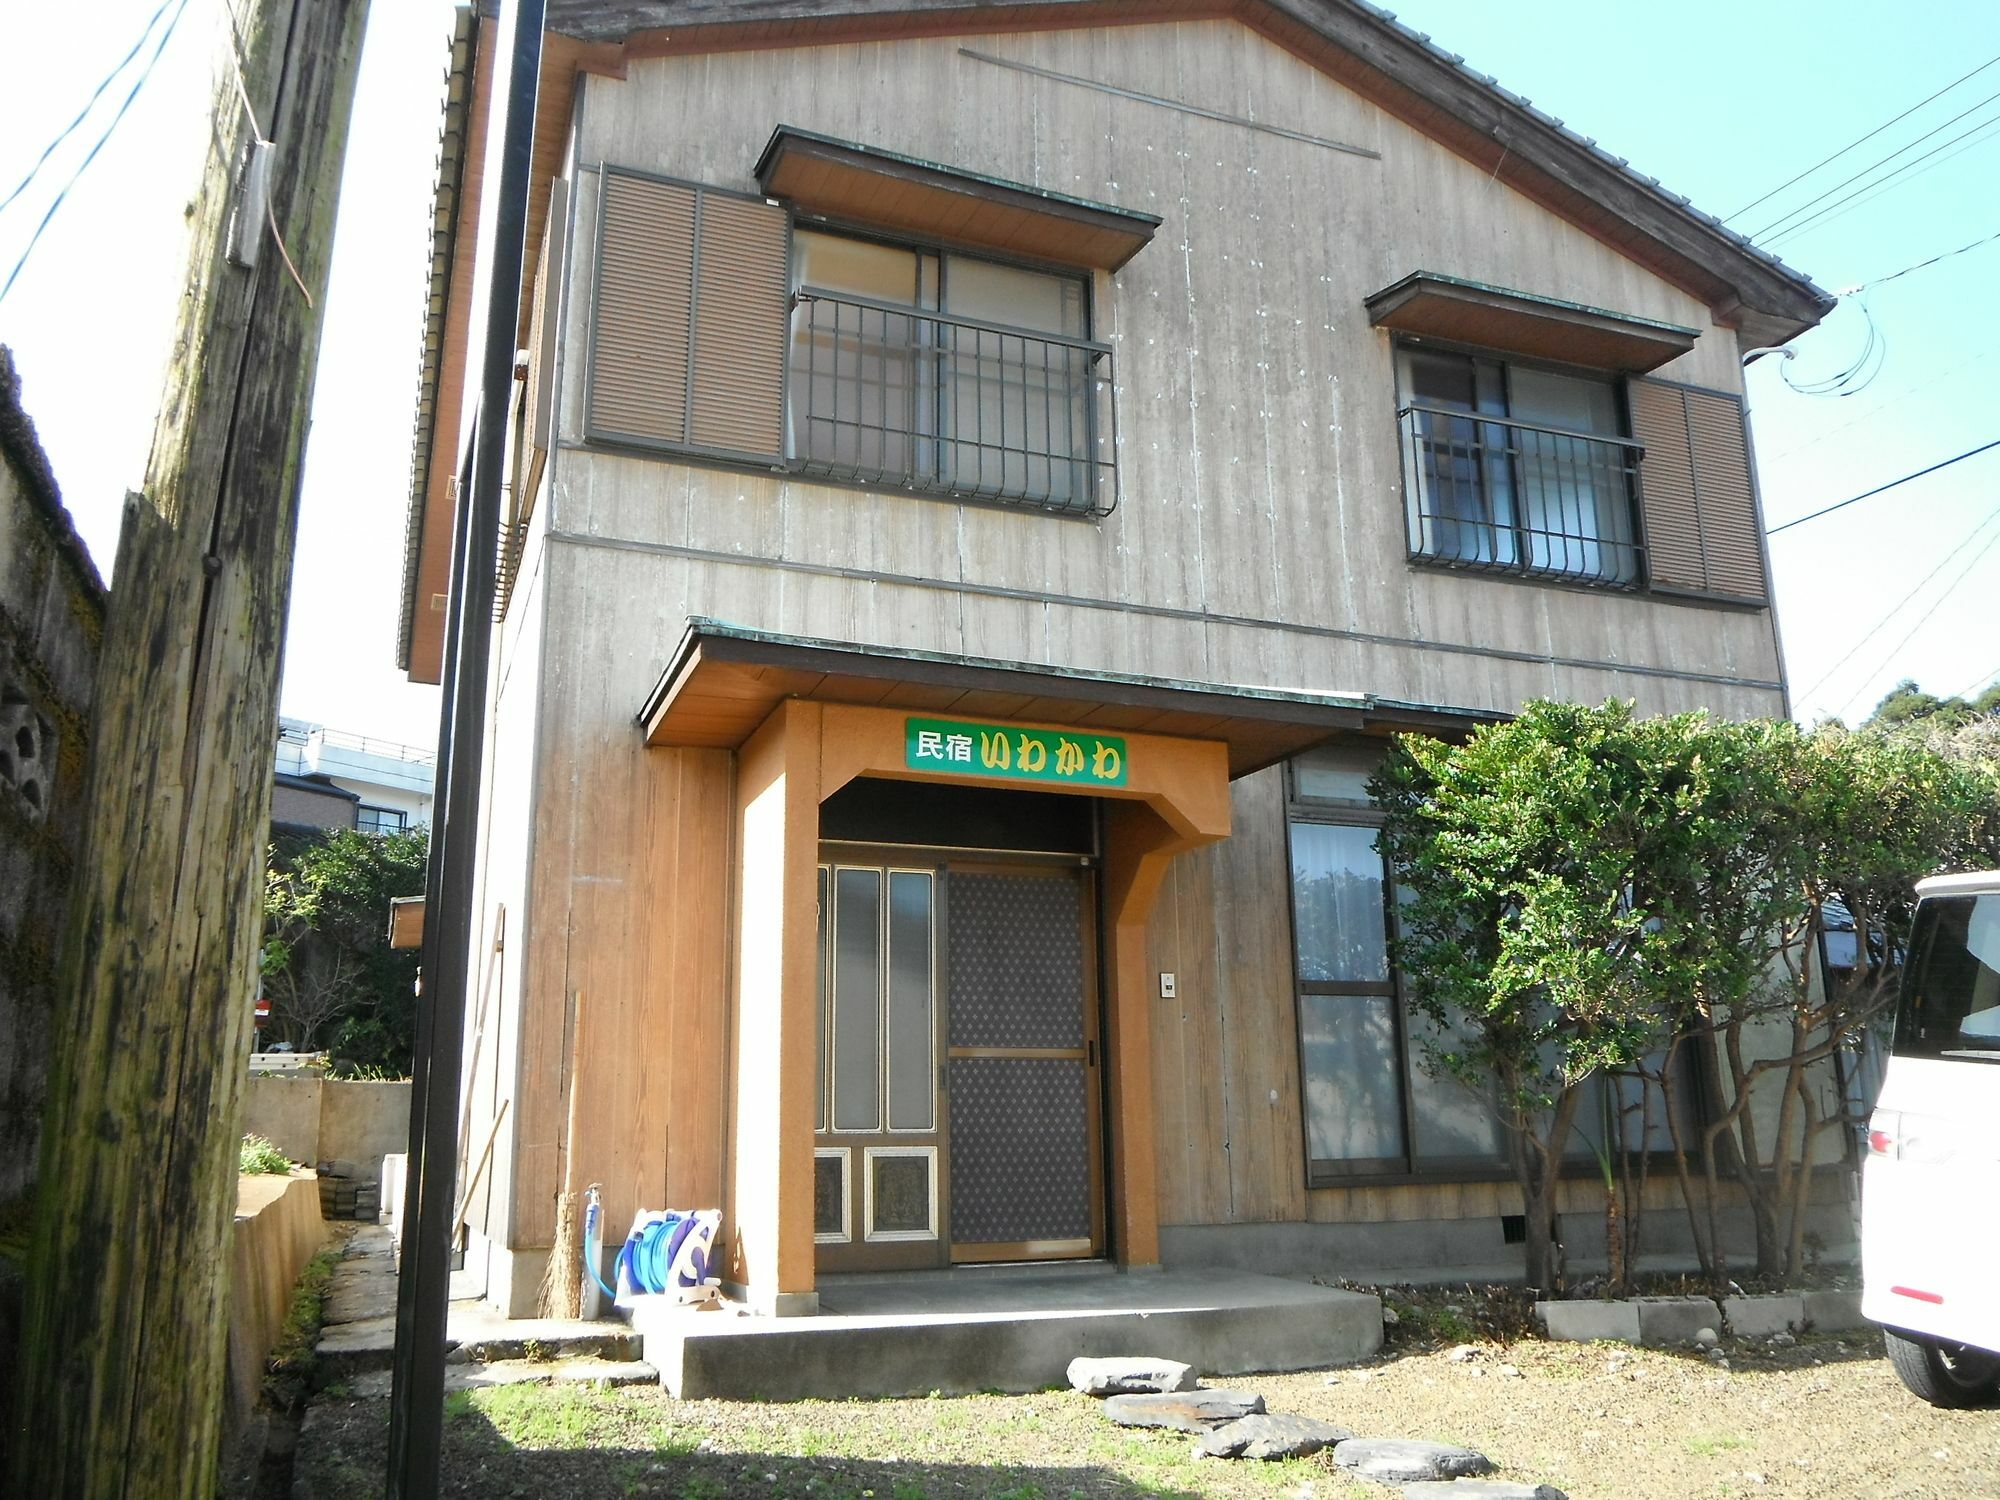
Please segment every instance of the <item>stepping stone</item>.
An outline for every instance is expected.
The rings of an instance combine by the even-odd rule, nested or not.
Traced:
[[[1200,1452],[1211,1457],[1279,1460],[1308,1455],[1354,1438],[1351,1430],[1318,1420],[1294,1415],[1253,1414],[1209,1431],[1199,1442]]]
[[[1067,1379],[1073,1389],[1086,1394],[1100,1396],[1135,1393],[1175,1393],[1195,1389],[1195,1381],[1192,1366],[1170,1360],[1150,1358],[1100,1358],[1078,1357],[1067,1366]]]
[[[1549,1484],[1529,1485],[1515,1482],[1471,1479],[1419,1482],[1405,1486],[1400,1493],[1404,1497],[1413,1497],[1417,1500],[1568,1500],[1566,1493]]]
[[[1167,1428],[1198,1434],[1265,1410],[1264,1398],[1254,1393],[1223,1389],[1200,1389],[1178,1393],[1113,1395],[1104,1402],[1104,1415],[1119,1426]]]
[[[1394,1484],[1457,1479],[1489,1473],[1495,1467],[1488,1458],[1473,1450],[1429,1441],[1383,1438],[1358,1438],[1339,1444],[1334,1453],[1335,1462],[1363,1478]]]

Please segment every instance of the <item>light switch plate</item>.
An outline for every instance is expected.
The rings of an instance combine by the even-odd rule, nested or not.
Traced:
[[[1159,978],[1160,999],[1176,999],[1177,987],[1177,974],[1170,972],[1161,972]]]

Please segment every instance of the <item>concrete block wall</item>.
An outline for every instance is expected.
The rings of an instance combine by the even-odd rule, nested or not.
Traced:
[[[316,1073],[252,1073],[245,1088],[244,1132],[263,1136],[293,1160],[320,1167],[327,1176],[350,1182],[347,1201],[374,1205],[383,1158],[406,1150],[411,1086],[407,1081],[388,1082],[329,1080]],[[329,1194],[330,1203],[338,1198],[337,1190]]]

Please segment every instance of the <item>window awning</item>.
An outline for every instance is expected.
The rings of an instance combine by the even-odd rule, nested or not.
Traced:
[[[774,132],[754,169],[765,195],[787,200],[806,213],[1069,266],[1117,270],[1151,240],[1160,218],[968,172],[782,125]]]
[[[1419,270],[1364,299],[1372,324],[1403,332],[1612,371],[1643,374],[1691,350],[1699,330]]]
[[[694,618],[637,716],[650,747],[735,748],[741,745],[785,697],[1214,741],[1226,743],[1232,779],[1265,768],[1342,732],[1385,733],[1409,728],[1456,738],[1498,715],[1394,702],[1358,693],[1305,691],[1183,683],[1150,677],[830,642],[766,632]]]

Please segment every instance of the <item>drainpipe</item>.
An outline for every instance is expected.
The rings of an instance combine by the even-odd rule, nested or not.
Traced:
[[[385,1494],[391,1500],[429,1500],[439,1489],[445,1345],[465,1003],[472,948],[474,877],[508,404],[511,400],[533,141],[545,12],[544,0],[517,0],[503,9],[499,38],[504,58],[504,129],[489,211],[494,225],[477,409],[470,443],[461,460],[454,533],[422,969],[425,979],[417,1023]]]

